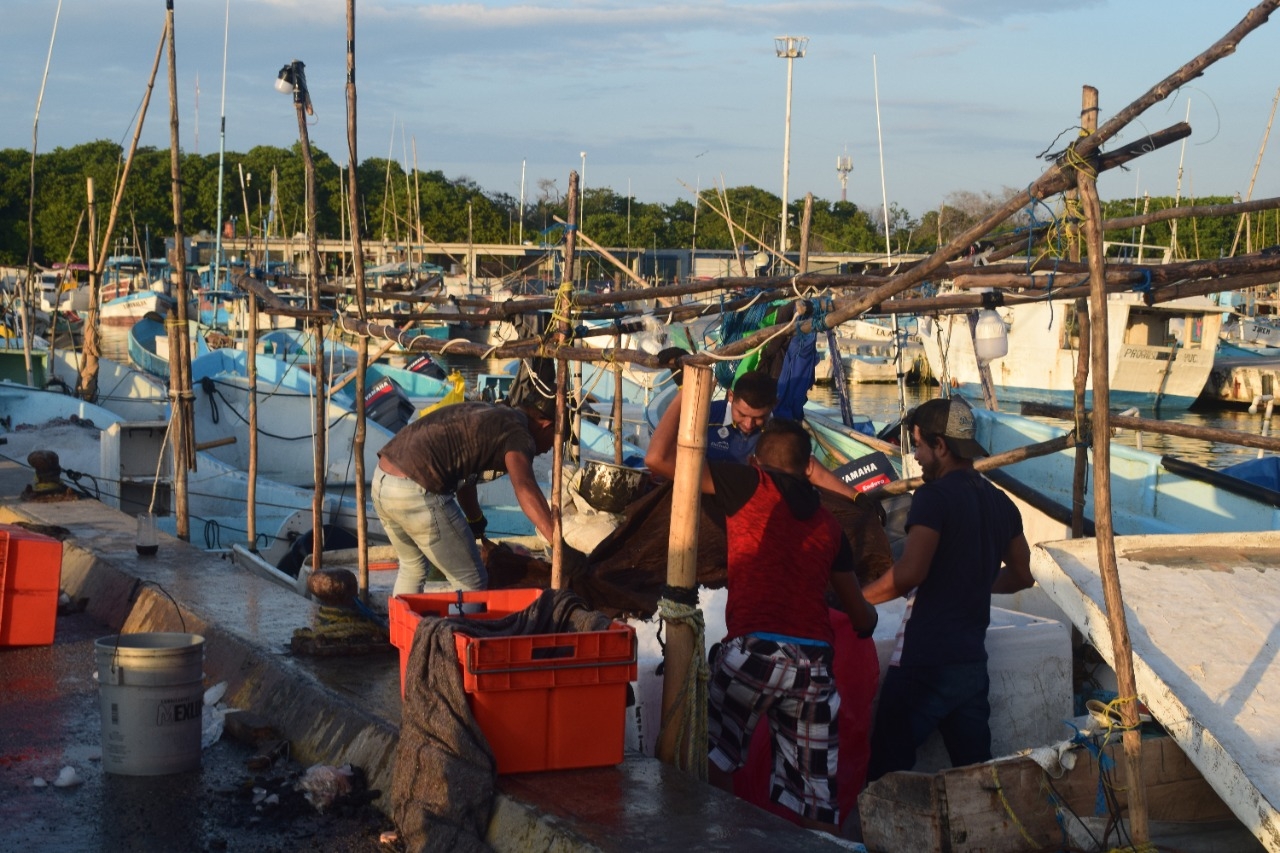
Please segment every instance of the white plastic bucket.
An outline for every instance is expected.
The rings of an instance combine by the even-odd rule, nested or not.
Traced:
[[[203,636],[184,633],[138,633],[109,636],[95,641],[101,715],[102,758],[104,771],[121,775],[142,776],[164,775],[192,770],[200,767],[203,701]]]

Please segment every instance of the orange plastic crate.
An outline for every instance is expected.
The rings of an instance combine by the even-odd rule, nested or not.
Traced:
[[[59,540],[29,531],[16,525],[0,524],[0,646],[50,645],[54,639],[60,583],[62,544]]]
[[[627,684],[637,677],[635,632],[630,626],[615,621],[610,629],[604,631],[475,638],[455,631],[455,645],[471,710],[495,755],[499,774],[613,765],[622,761]],[[401,650],[402,692],[406,665],[414,631],[423,615],[443,616],[457,594],[395,596],[391,602],[392,640]],[[542,593],[536,589],[464,593],[464,603],[484,601],[489,609],[483,614],[467,614],[467,618],[499,618],[524,609]]]

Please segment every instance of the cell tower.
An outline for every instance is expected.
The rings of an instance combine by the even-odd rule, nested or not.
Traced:
[[[837,169],[842,190],[841,197],[842,202],[847,202],[847,189],[848,177],[853,169],[851,156],[845,154],[837,157]]]

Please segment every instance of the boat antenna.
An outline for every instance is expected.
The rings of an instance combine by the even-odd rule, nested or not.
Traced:
[[[30,172],[28,216],[28,242],[27,265],[23,294],[21,315],[22,321],[22,333],[27,384],[35,386],[32,359],[33,286],[34,256],[34,220],[37,146],[39,117],[48,76],[62,4],[62,0],[59,0],[55,14],[55,18],[33,120]]]
[[[225,133],[225,100],[227,69],[227,48],[229,33],[229,20],[230,0],[227,0],[224,25],[224,47],[221,94],[220,136],[217,196],[217,206],[215,247],[213,266],[212,288],[217,289],[221,280],[223,200],[224,188]]]
[[[886,252],[886,268],[892,264],[892,249],[886,179],[878,83],[878,69],[876,55],[873,53],[873,79],[881,180],[882,188],[882,207],[884,212]],[[903,342],[896,312],[891,317],[896,351],[895,355],[899,408],[899,436],[900,448],[905,462],[909,445],[906,424],[905,381],[902,359]]]

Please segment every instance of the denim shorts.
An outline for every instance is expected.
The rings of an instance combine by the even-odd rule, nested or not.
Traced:
[[[399,561],[399,567],[393,595],[421,593],[432,566],[438,569],[456,589],[475,590],[488,588],[488,577],[478,547],[464,514],[453,495],[429,492],[411,479],[395,476],[379,468],[374,475],[371,489],[373,505]]]

